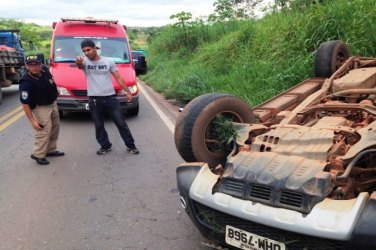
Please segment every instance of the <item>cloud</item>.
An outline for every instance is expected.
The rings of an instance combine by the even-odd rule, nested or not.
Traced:
[[[129,26],[137,26],[141,27],[154,26],[162,26],[172,22],[169,18],[172,15],[183,11],[192,13],[193,17],[206,16],[214,12],[213,4],[215,0],[140,0],[139,1],[129,0],[118,1],[114,0],[57,0],[53,1],[45,0],[19,0],[17,1],[10,1],[0,7],[0,17],[5,18],[13,18],[28,22],[33,22],[42,25],[52,25],[52,21],[57,21],[62,17],[69,17],[82,18],[90,16],[97,18],[106,18],[117,19],[123,24]]]

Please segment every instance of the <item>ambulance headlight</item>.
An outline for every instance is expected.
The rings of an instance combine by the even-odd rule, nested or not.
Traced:
[[[131,85],[133,86],[129,86],[128,88],[132,94],[133,95],[137,93],[138,92],[138,88],[137,85]],[[123,89],[121,89],[118,94],[119,95],[126,95],[126,91]]]
[[[71,95],[67,89],[63,87],[57,87],[59,96],[69,96]]]

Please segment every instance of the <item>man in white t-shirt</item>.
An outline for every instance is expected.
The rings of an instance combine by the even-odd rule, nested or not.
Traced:
[[[97,49],[99,49],[91,39],[84,39],[81,43],[81,48],[84,53],[85,57],[79,56],[76,57],[76,63],[79,69],[82,69],[85,74],[87,80],[87,84],[89,101],[89,108],[95,124],[96,138],[101,147],[97,152],[97,154],[102,155],[112,150],[112,146],[104,126],[104,114],[108,113],[116,125],[124,142],[127,147],[127,151],[133,154],[137,154],[140,152],[136,147],[131,133],[125,121],[123,113],[119,102],[115,97],[116,93],[112,83],[111,75],[115,78],[117,82],[127,93],[128,102],[132,101],[132,95],[125,82],[119,73],[114,62],[104,57],[102,57],[97,53]]]

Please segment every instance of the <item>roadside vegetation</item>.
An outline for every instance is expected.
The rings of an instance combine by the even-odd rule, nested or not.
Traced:
[[[43,53],[46,59],[48,58],[50,46],[50,42],[52,34],[52,26],[40,26],[36,24],[32,23],[26,23],[21,20],[9,19],[0,18],[0,30],[11,29],[16,30],[20,30],[21,41],[25,50],[25,54],[28,55],[28,54]]]
[[[263,10],[264,18],[256,18],[253,10],[263,1],[219,0],[214,3],[216,8],[214,13],[205,20],[199,19],[193,20],[190,13],[182,12],[170,17],[177,23],[160,28],[152,37],[148,45],[149,51],[148,63],[149,73],[141,78],[156,90],[164,94],[167,99],[173,98],[186,102],[201,94],[213,92],[234,94],[242,98],[249,104],[254,106],[287,89],[313,75],[314,60],[315,52],[323,41],[340,39],[348,43],[352,53],[364,56],[376,56],[376,0],[354,0],[350,1],[336,0],[307,0],[277,1]]]
[[[154,34],[159,28],[155,27],[129,27],[127,31],[131,48],[133,49],[131,50],[148,50],[148,45],[150,41],[151,38]]]

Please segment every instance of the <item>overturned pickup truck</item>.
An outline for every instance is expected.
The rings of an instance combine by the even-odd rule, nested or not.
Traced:
[[[346,43],[336,40],[321,44],[316,54],[315,77],[306,80],[277,96],[251,109],[245,102],[234,96],[223,94],[206,94],[193,99],[184,109],[177,121],[175,131],[175,143],[178,151],[186,162],[177,167],[177,182],[183,207],[195,225],[203,235],[223,246],[236,249],[266,250],[317,249],[376,249],[376,58],[351,57]],[[221,146],[218,140],[218,119],[228,119],[236,131],[232,146],[228,148]]]

